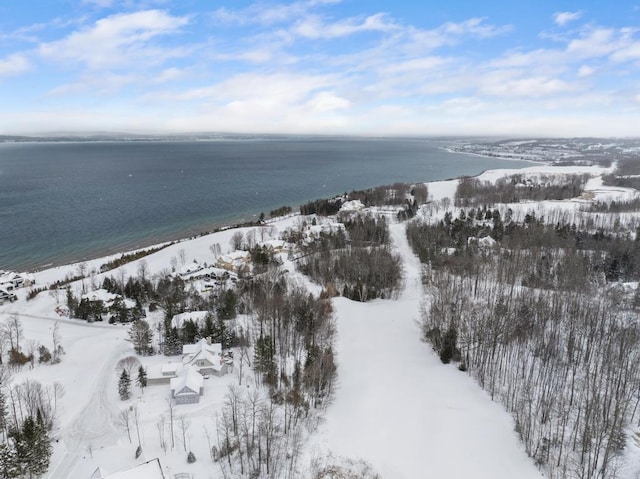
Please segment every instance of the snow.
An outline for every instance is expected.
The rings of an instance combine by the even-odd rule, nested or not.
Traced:
[[[199,394],[200,388],[202,388],[204,383],[203,376],[194,368],[188,365],[181,375],[176,378],[172,378],[170,381],[170,388],[174,393],[174,397],[183,394],[190,394],[194,393]]]
[[[341,206],[340,211],[349,212],[353,212],[360,211],[364,209],[364,205],[361,200],[357,199],[355,200],[347,201]]]
[[[360,303],[337,297],[334,303],[337,319],[337,356],[339,385],[334,404],[327,409],[326,420],[313,440],[313,447],[318,455],[330,454],[366,460],[384,479],[405,479],[422,477],[527,478],[542,478],[520,445],[510,416],[481,389],[469,376],[450,365],[443,365],[428,345],[420,341],[419,320],[422,296],[419,263],[406,241],[403,225],[391,226],[394,242],[405,261],[406,287],[398,300],[378,300],[368,303]]]
[[[443,365],[431,348],[420,340],[419,320],[424,296],[419,275],[421,266],[407,245],[402,225],[391,224],[392,236],[405,264],[405,288],[398,300],[378,300],[364,304],[340,298],[334,299],[338,338],[336,344],[339,384],[334,401],[316,433],[311,436],[307,457],[341,456],[367,462],[386,479],[430,477],[525,478],[541,477],[521,446],[509,415],[469,377],[451,365]],[[124,473],[137,463],[132,456],[137,444],[131,444],[117,418],[123,409],[139,408],[143,454],[138,463],[158,456],[169,477],[178,472],[188,472],[199,478],[220,477],[218,468],[209,459],[208,432],[215,444],[215,418],[224,401],[228,386],[238,382],[236,373],[209,379],[199,404],[179,405],[180,410],[191,422],[187,441],[199,460],[187,466],[182,443],[165,451],[159,445],[157,428],[159,419],[168,415],[169,384],[150,385],[143,393],[135,387],[133,399],[123,402],[118,398],[116,365],[120,359],[134,354],[124,326],[92,323],[65,318],[55,312],[56,307],[64,303],[64,291],[42,292],[33,301],[25,302],[27,288],[16,289],[20,301],[0,305],[0,321],[16,312],[22,321],[25,338],[51,347],[52,326],[58,321],[65,353],[60,364],[25,369],[14,375],[14,382],[35,379],[47,386],[60,382],[66,392],[58,398],[55,452],[48,477],[52,479],[85,478],[99,466],[108,471],[124,470],[107,478],[156,478],[143,467]],[[218,258],[210,249],[216,243],[222,246],[222,254],[231,254],[230,239],[237,232],[253,235],[266,245],[289,227],[300,228],[303,218],[292,215],[263,227],[231,229],[180,242],[112,271],[99,273],[100,265],[121,256],[117,255],[50,269],[32,274],[38,288],[77,274],[81,268],[91,275],[84,282],[100,284],[105,276],[124,277],[137,274],[143,260],[149,276],[169,271],[172,262],[185,260],[177,270],[197,264],[214,264]],[[575,210],[590,200],[609,201],[638,197],[635,190],[602,186],[602,176],[611,170],[598,167],[559,167],[539,166],[524,169],[487,171],[478,177],[491,182],[511,174],[542,175],[578,173],[591,175],[582,199],[517,205],[518,209],[541,208],[542,214],[552,208]],[[458,179],[428,183],[430,198],[435,202],[454,197]],[[162,370],[163,364],[182,359],[156,356],[139,359],[148,370]],[[300,275],[283,254],[284,268],[316,295],[321,288]],[[626,476],[635,477],[640,469],[640,447],[625,451],[632,471]],[[309,231],[337,230],[341,225],[317,219],[325,224],[309,227]],[[79,295],[82,282],[75,282],[71,288]]]
[[[164,478],[161,467],[157,460],[153,460],[139,465],[129,469],[104,476],[102,476],[102,479],[162,479]]]
[[[191,311],[174,315],[171,321],[171,326],[178,329],[182,328],[185,322],[192,321],[196,324],[202,324],[208,313],[210,312],[206,311]]]

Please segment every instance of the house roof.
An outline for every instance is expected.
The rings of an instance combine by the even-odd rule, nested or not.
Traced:
[[[200,394],[200,389],[203,385],[204,379],[202,375],[193,367],[187,367],[182,375],[176,378],[171,379],[170,383],[170,387],[173,392],[174,397],[185,394]]]
[[[201,338],[197,343],[193,344],[187,344],[183,345],[183,355],[195,355],[199,352],[203,350],[207,350],[212,354],[219,354],[223,351],[220,343],[209,344],[205,338]]]
[[[185,363],[198,369],[200,368],[194,365],[197,361],[203,359],[207,361],[212,368],[218,371],[222,369],[222,365],[221,358],[218,354],[209,352],[211,351],[204,349],[192,356],[187,356]]]
[[[128,469],[103,476],[97,476],[103,479],[165,479],[158,457],[154,459]]]
[[[174,315],[171,322],[171,326],[179,329],[183,326],[186,321],[191,320],[197,324],[204,320],[206,316],[210,312],[206,311],[194,311],[190,312],[187,312]]]
[[[90,301],[102,301],[106,303],[110,302],[116,299],[119,295],[108,292],[106,289],[99,289],[82,295],[81,299],[86,299]]]

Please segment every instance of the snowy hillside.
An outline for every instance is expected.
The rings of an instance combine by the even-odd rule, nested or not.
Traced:
[[[140,365],[148,372],[167,370],[167,365],[184,363],[182,356],[137,356],[129,339],[130,324],[85,321],[66,317],[65,289],[44,291],[27,302],[28,287],[17,289],[18,301],[0,304],[0,322],[6,325],[20,323],[21,350],[35,358],[21,367],[3,366],[6,375],[1,385],[5,393],[27,381],[37,381],[54,409],[53,454],[46,476],[55,479],[89,477],[98,468],[109,473],[158,457],[167,478],[183,472],[193,479],[231,477],[248,477],[230,466],[238,453],[223,444],[221,424],[232,398],[252,398],[272,408],[274,429],[287,434],[287,421],[301,419],[294,440],[282,442],[282,455],[291,465],[286,477],[320,478],[321,467],[336,464],[363,464],[384,479],[409,479],[421,477],[535,478],[543,477],[527,454],[514,428],[514,419],[469,375],[457,369],[456,364],[443,364],[429,344],[423,342],[420,322],[432,299],[421,282],[422,265],[407,242],[406,224],[396,221],[397,208],[359,207],[347,213],[383,215],[389,227],[391,251],[400,257],[404,283],[393,297],[361,302],[338,296],[331,300],[336,336],[333,352],[337,366],[337,382],[330,402],[320,393],[305,417],[292,414],[287,401],[270,399],[266,376],[253,370],[258,367],[256,345],[263,332],[259,313],[242,311],[229,323],[249,336],[250,349],[232,346],[233,364],[230,374],[206,375],[198,404],[174,405],[168,384],[150,384],[143,388],[133,385],[130,399],[121,400],[118,389],[123,358],[131,358],[133,381]],[[80,274],[85,278],[69,281],[71,294],[97,290],[108,277],[125,283],[125,278],[137,276],[156,278],[184,271],[185,292],[217,301],[218,292],[242,284],[243,264],[228,266],[240,269],[222,277],[220,267],[210,268],[234,251],[233,243],[243,240],[259,246],[278,260],[280,274],[295,288],[305,288],[315,297],[329,289],[311,281],[296,269],[301,252],[287,249],[289,243],[275,239],[299,237],[303,243],[344,232],[332,218],[291,216],[270,221],[267,226],[223,231],[177,243],[111,270],[101,272],[101,266],[119,255],[38,272],[33,287],[44,287]],[[517,217],[561,209],[576,218],[592,214],[583,208],[596,201],[633,201],[639,195],[634,189],[604,186],[602,176],[612,170],[595,167],[568,167],[560,169],[540,166],[514,171],[533,181],[541,175],[589,174],[582,197],[549,202],[520,202],[499,207]],[[417,212],[419,220],[436,223],[448,212],[456,217],[460,209],[453,204],[459,179],[428,184],[430,201]],[[290,387],[288,377],[296,378],[295,365],[312,353],[300,350],[277,358],[282,388]],[[640,472],[640,448],[626,450],[620,477],[632,479]],[[64,351],[58,364],[37,361],[38,346],[54,347],[54,327]],[[163,310],[144,311],[153,331],[160,331]],[[505,170],[484,173],[478,179],[492,183],[515,172]],[[197,462],[187,463],[187,451],[193,451]],[[203,279],[204,272],[217,274],[219,279]],[[3,334],[5,357],[8,350],[8,333]],[[143,453],[138,459],[133,456],[139,442]],[[637,213],[626,216],[629,224],[637,220]],[[268,271],[254,276],[270,281]]]

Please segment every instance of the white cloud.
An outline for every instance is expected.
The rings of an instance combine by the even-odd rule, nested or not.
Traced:
[[[9,56],[4,59],[0,59],[0,78],[19,75],[29,70],[31,66],[28,60],[21,54],[14,54]]]
[[[39,53],[45,58],[58,62],[81,63],[92,69],[110,68],[136,64],[159,63],[171,57],[183,56],[188,49],[182,48],[164,48],[152,45],[151,41],[157,37],[178,32],[189,21],[187,17],[176,17],[158,9],[133,13],[112,15],[97,21],[93,26],[72,33],[64,39],[39,45]]]
[[[577,73],[577,76],[581,78],[592,76],[596,71],[596,68],[592,67],[588,65],[582,65],[579,69]]]
[[[574,12],[557,12],[553,14],[553,19],[556,24],[560,26],[563,26],[570,22],[577,20],[582,17],[583,13],[582,11],[578,11]]]
[[[180,101],[189,100],[207,100],[221,104],[236,102],[244,104],[253,103],[264,106],[270,104],[274,107],[297,104],[306,100],[315,92],[335,84],[335,78],[327,75],[311,75],[296,73],[246,73],[232,76],[221,82],[206,87],[190,89],[179,93],[167,93],[156,95],[150,95],[149,98],[156,97],[160,99]]]
[[[412,27],[407,29],[409,40],[404,47],[404,50],[413,53],[433,50],[445,46],[455,45],[468,38],[476,38],[485,39],[497,36],[509,32],[512,28],[510,25],[498,26],[486,24],[484,18],[471,18],[460,23],[448,22],[434,29],[428,30],[417,29]]]
[[[512,70],[495,71],[488,74],[479,80],[479,89],[483,94],[500,97],[513,97],[536,98],[574,91],[576,87],[561,79],[542,76],[526,76],[523,72],[519,72]]]
[[[610,28],[590,28],[579,38],[571,40],[567,47],[567,52],[575,56],[582,58],[598,57],[606,55],[616,50],[618,42],[616,31]]]
[[[223,7],[218,9],[213,12],[212,17],[215,21],[225,24],[251,24],[272,25],[297,19],[306,16],[308,12],[318,7],[340,3],[342,0],[309,0],[305,1],[299,1],[287,4],[261,3],[254,3],[243,9],[239,10],[231,10]]]
[[[379,13],[370,16],[361,21],[352,18],[332,23],[326,23],[318,16],[310,16],[296,23],[291,31],[297,35],[305,38],[316,39],[324,38],[325,39],[336,38],[350,35],[358,32],[371,31],[387,32],[399,28],[393,22],[389,20],[386,14]]]
[[[350,101],[337,95],[333,92],[329,91],[322,91],[313,96],[307,103],[307,104],[312,110],[320,112],[325,112],[337,110],[346,109],[350,107],[351,103]]]

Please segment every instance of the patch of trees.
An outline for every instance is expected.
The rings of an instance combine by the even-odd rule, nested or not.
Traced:
[[[432,343],[443,359],[460,360],[462,369],[468,370],[488,392],[514,416],[516,427],[528,453],[549,477],[614,477],[617,463],[626,440],[626,428],[636,420],[640,377],[637,365],[640,360],[640,330],[627,313],[605,297],[596,298],[577,292],[515,290],[509,285],[478,281],[475,277],[462,278],[433,270],[426,279],[433,292],[433,300],[423,316],[423,336]]]
[[[288,282],[283,274],[273,269],[267,274],[243,283],[239,294],[246,306],[246,312],[254,318],[252,328],[254,332],[251,341],[254,345],[253,366],[262,382],[270,388],[273,396],[277,401],[286,403],[294,410],[306,410],[311,407],[317,408],[327,403],[331,397],[335,373],[335,364],[332,353],[334,332],[332,307],[329,300],[316,298],[303,288]]]
[[[249,329],[241,334],[239,350],[235,360],[239,373],[240,386],[243,379],[243,367],[251,364],[259,384],[266,386],[267,394],[259,388],[248,394],[236,387],[230,388],[223,410],[217,421],[218,445],[212,448],[212,457],[219,465],[225,477],[267,477],[295,478],[300,474],[296,466],[300,455],[303,426],[312,426],[317,417],[316,411],[322,411],[330,402],[335,384],[336,368],[333,352],[334,324],[330,300],[316,298],[300,286],[287,281],[285,275],[272,267],[266,273],[242,282],[239,287],[238,295],[250,320]],[[250,343],[253,351],[249,353]]]
[[[285,216],[291,213],[293,211],[292,210],[291,206],[283,206],[272,210],[271,210],[269,214],[270,218]]]
[[[9,372],[4,366],[0,366],[0,477],[9,479],[27,477],[38,477],[43,475],[48,471],[52,449],[52,432],[55,420],[55,410],[57,399],[62,396],[63,390],[57,382],[50,388],[43,387],[41,383],[30,380],[8,387],[10,377]]]
[[[344,220],[347,236],[341,231],[321,235],[319,239],[307,248],[305,256],[299,260],[297,266],[299,270],[327,288],[329,284],[344,296],[357,301],[366,301],[377,298],[391,298],[400,288],[402,277],[401,258],[393,253],[389,246],[389,235],[388,226],[384,218],[358,215]]]
[[[99,269],[101,273],[112,270],[131,262],[138,260],[162,250],[163,249],[176,243],[173,242],[156,247],[138,251],[136,252],[123,254],[119,257],[101,265]]]
[[[456,220],[447,212],[443,220],[435,224],[412,222],[407,227],[408,240],[421,261],[435,268],[445,268],[451,273],[464,275],[481,267],[487,271],[497,271],[498,279],[537,288],[573,289],[599,285],[605,281],[640,281],[640,242],[625,235],[616,235],[600,229],[593,232],[580,231],[574,224],[546,224],[532,213],[525,215],[523,223],[512,222],[508,211],[504,222],[498,209],[479,209],[461,210]],[[469,239],[487,237],[497,240],[496,247],[482,247]],[[501,254],[497,253],[496,248],[501,248]]]
[[[349,242],[352,247],[381,246],[389,244],[389,232],[386,220],[384,216],[376,217],[369,215],[351,215],[344,218],[342,222],[348,235]]]
[[[350,247],[342,250],[324,251],[308,255],[299,261],[298,266],[302,272],[325,286],[331,284],[344,296],[350,299],[363,302],[378,298],[392,298],[400,288],[402,277],[402,267],[400,257],[392,252],[389,247],[364,248]]]
[[[27,364],[32,368],[36,366],[36,361],[40,364],[55,364],[60,363],[64,350],[61,344],[62,338],[60,332],[59,323],[54,323],[51,335],[51,349],[36,341],[25,338],[20,317],[16,314],[12,314],[0,323],[0,369],[5,363],[12,369],[19,368]]]
[[[302,451],[302,432],[300,427],[287,423],[285,407],[272,399],[261,395],[258,390],[248,394],[233,386],[227,394],[224,407],[217,421],[217,434],[220,446],[212,448],[212,458],[219,465],[224,478],[239,477],[276,477],[286,479],[293,479],[299,477],[299,472],[296,467]]]
[[[538,201],[547,200],[560,200],[574,198],[580,196],[588,179],[588,175],[564,175],[559,182],[557,176],[541,176],[534,181],[528,179],[523,175],[515,175],[499,179],[495,182],[483,181],[473,177],[467,177],[461,178],[456,191],[455,200],[455,205],[465,207],[480,205],[490,205],[500,203],[515,203],[526,200]]]
[[[300,213],[303,215],[311,215],[315,214],[321,216],[330,216],[338,213],[343,203],[343,198],[334,198],[332,199],[321,199],[312,201],[300,206]]]
[[[627,201],[595,202],[589,205],[589,211],[594,212],[614,213],[627,212],[632,212],[640,210],[640,199],[637,198]],[[640,177],[636,186],[628,186],[635,188],[640,189]]]
[[[429,293],[422,321],[424,339],[430,342],[444,363],[453,362],[477,379],[480,384],[513,415],[517,430],[528,453],[548,477],[615,477],[629,426],[638,420],[640,397],[640,329],[634,318],[640,303],[640,294],[626,299],[611,283],[640,280],[640,243],[629,237],[604,230],[584,231],[569,223],[546,224],[544,220],[529,212],[520,223],[494,209],[459,211],[456,220],[450,214],[435,224],[409,223],[407,230],[409,241],[420,260],[426,264],[423,281]],[[487,235],[497,240],[496,245],[482,247],[469,239]]]

